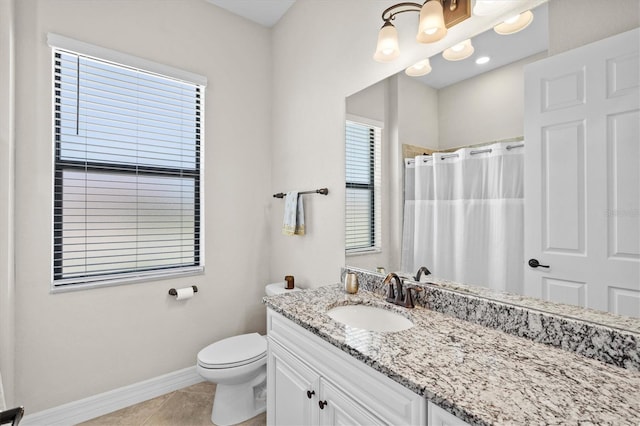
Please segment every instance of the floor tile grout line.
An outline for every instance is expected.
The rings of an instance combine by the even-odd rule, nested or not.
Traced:
[[[156,414],[162,409],[162,407],[166,405],[168,401],[174,397],[177,392],[178,391],[172,391],[162,404],[161,404],[148,416],[141,422],[139,426],[143,426]]]

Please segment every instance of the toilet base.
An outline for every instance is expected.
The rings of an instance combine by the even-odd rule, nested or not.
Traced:
[[[266,411],[266,368],[263,367],[264,370],[253,380],[249,383],[233,384],[217,384],[214,399],[211,420],[216,426],[228,426],[238,424],[262,413]]]

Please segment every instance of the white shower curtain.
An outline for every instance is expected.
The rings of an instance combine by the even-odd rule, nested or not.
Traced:
[[[434,276],[458,282],[512,292],[520,293],[523,285],[523,187],[524,149],[521,143],[498,143],[477,148],[465,148],[452,153],[434,153],[430,156],[421,156],[405,161],[405,193],[402,258],[402,271],[415,271],[421,266],[426,266]]]

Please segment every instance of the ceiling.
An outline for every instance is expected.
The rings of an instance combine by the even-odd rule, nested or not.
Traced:
[[[237,15],[241,16],[266,27],[271,27],[276,24],[279,20],[293,4],[296,0],[206,0],[206,1],[229,11]]]

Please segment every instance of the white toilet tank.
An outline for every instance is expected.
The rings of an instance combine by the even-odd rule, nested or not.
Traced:
[[[265,287],[265,295],[270,296],[287,293],[288,292],[298,291],[301,289],[296,288],[290,289],[286,289],[285,287],[285,283],[283,280],[283,282],[268,284]]]

